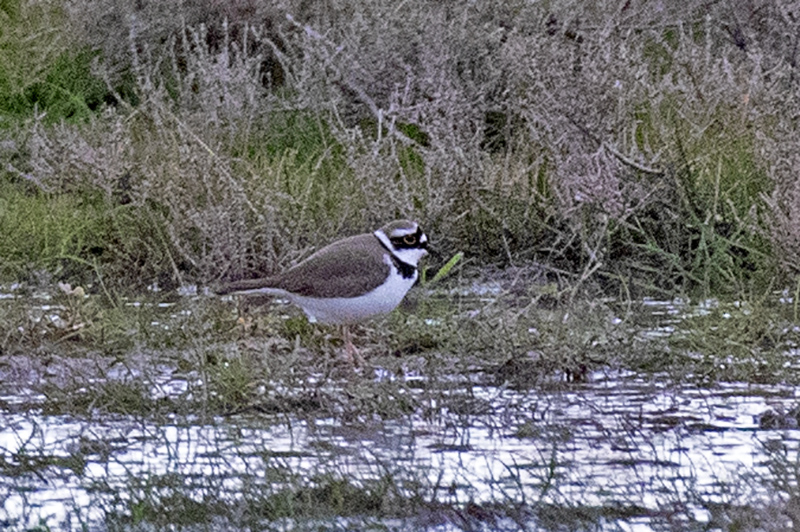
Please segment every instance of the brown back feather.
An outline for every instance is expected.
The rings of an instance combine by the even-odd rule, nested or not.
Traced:
[[[305,296],[325,298],[338,297],[354,297],[370,291],[382,282],[389,273],[389,265],[383,262],[383,255],[388,253],[373,234],[367,233],[343,239],[326,246],[295,266],[284,272],[271,277],[233,282],[226,285],[217,292],[221,294],[265,288],[275,288]],[[381,265],[375,269],[376,260]]]
[[[323,248],[292,268],[270,279],[274,282],[273,287],[283,289],[300,295],[325,298],[334,297],[353,297],[368,292],[381,283],[389,273],[389,266],[381,260],[386,252],[373,234],[361,234],[335,242]],[[382,267],[376,269],[375,264],[376,258]]]

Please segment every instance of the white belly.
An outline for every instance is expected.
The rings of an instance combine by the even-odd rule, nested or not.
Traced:
[[[368,293],[354,298],[314,298],[290,294],[284,294],[288,299],[303,309],[310,321],[331,324],[345,324],[363,321],[376,315],[389,313],[397,307],[416,280],[418,275],[416,271],[412,278],[404,279],[392,264],[392,273],[387,282]]]
[[[391,273],[387,282],[373,290],[361,296],[349,298],[340,297],[326,298],[317,298],[294,294],[281,289],[267,287],[247,291],[247,293],[260,293],[285,298],[303,309],[310,321],[331,324],[348,324],[363,321],[377,315],[388,313],[395,309],[419,277],[416,270],[411,278],[403,278],[390,259],[387,254],[383,259],[390,267]]]

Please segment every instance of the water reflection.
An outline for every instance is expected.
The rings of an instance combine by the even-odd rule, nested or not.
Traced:
[[[48,415],[40,408],[48,399],[36,391],[36,382],[4,381],[0,387],[0,467],[0,522],[18,531],[41,523],[66,530],[104,529],[111,514],[132,515],[143,503],[178,497],[203,505],[221,501],[240,514],[271,504],[282,491],[321,484],[332,479],[348,479],[362,487],[391,480],[390,500],[416,500],[465,508],[489,508],[496,502],[524,507],[547,506],[627,509],[630,515],[607,520],[607,529],[648,527],[664,508],[681,507],[697,521],[710,522],[709,503],[752,502],[770,497],[763,480],[770,478],[771,449],[797,453],[798,430],[764,430],[758,425],[764,411],[790,411],[799,401],[794,386],[723,383],[710,387],[673,384],[670,379],[619,371],[589,372],[586,382],[551,391],[513,389],[500,383],[494,386],[466,377],[444,394],[460,394],[462,402],[440,402],[425,393],[428,376],[410,371],[403,375],[377,368],[375,382],[403,379],[421,407],[395,419],[360,419],[344,422],[339,418],[245,412],[224,416],[174,414],[157,420],[142,414]],[[177,398],[202,385],[165,364],[147,379],[152,400]],[[683,302],[648,302],[658,325],[641,332],[643,336],[669,334],[672,320],[682,319]],[[104,372],[109,380],[140,378],[135,368],[111,368]],[[437,520],[429,528],[440,530],[465,528],[452,519],[444,529]]]
[[[131,494],[131,480],[176,475],[185,493],[200,500],[210,491],[233,502],[255,490],[273,491],[297,478],[311,479],[327,473],[360,480],[389,476],[435,499],[437,490],[451,503],[489,503],[497,501],[572,503],[591,506],[638,505],[654,510],[676,501],[688,503],[698,497],[726,502],[719,487],[735,480],[744,472],[768,476],[762,440],[771,433],[758,430],[758,415],[777,403],[796,401],[793,388],[726,385],[711,390],[694,388],[670,389],[648,381],[597,374],[594,381],[572,391],[552,394],[523,394],[507,389],[474,387],[472,394],[494,408],[488,415],[441,412],[434,422],[415,415],[402,420],[343,426],[334,419],[283,419],[279,417],[244,415],[211,419],[197,424],[190,418],[160,425],[120,417],[98,421],[32,413],[5,414],[0,432],[0,450],[6,474],[0,480],[3,521],[33,527],[42,516],[52,523],[66,523],[77,518],[99,523],[114,504],[123,512]],[[798,431],[775,433],[786,447],[797,448]],[[752,495],[758,495],[759,487],[751,484]]]

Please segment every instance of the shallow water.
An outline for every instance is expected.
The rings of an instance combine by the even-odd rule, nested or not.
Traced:
[[[646,530],[663,517],[666,508],[676,508],[699,523],[712,523],[712,504],[767,502],[771,495],[769,484],[776,451],[788,456],[798,451],[798,429],[761,430],[758,417],[768,411],[788,411],[799,402],[795,386],[722,383],[709,387],[669,384],[669,379],[620,371],[593,371],[584,382],[549,390],[519,390],[502,383],[494,386],[464,378],[447,393],[463,395],[465,401],[438,405],[424,391],[428,378],[410,371],[401,376],[377,368],[369,381],[401,379],[423,407],[395,419],[358,419],[347,423],[337,418],[251,412],[228,415],[174,415],[156,420],[139,413],[107,415],[46,415],[41,407],[49,399],[36,392],[37,382],[5,381],[0,386],[0,466],[0,523],[18,531],[44,523],[56,530],[107,529],[110,515],[128,515],[138,504],[177,494],[201,504],[217,500],[243,512],[266,497],[298,482],[312,485],[321,478],[347,478],[359,485],[390,478],[400,493],[455,508],[509,506],[616,509],[614,513],[595,522],[600,529]],[[655,322],[642,335],[669,335],[672,321],[687,311],[680,302],[648,302]],[[166,367],[148,381],[154,398],[181,396],[192,384]],[[427,523],[384,520],[383,525],[403,529],[462,530],[466,525],[447,516]],[[467,527],[515,529],[526,525],[485,515]],[[354,517],[330,522],[348,528]],[[297,523],[264,528],[304,529]],[[123,378],[109,370],[106,379]]]

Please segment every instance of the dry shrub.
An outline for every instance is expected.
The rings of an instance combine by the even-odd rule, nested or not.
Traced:
[[[216,54],[230,54],[231,48],[237,48],[251,59],[258,58],[259,80],[266,86],[281,86],[284,77],[277,58],[269,45],[257,38],[253,39],[248,33],[269,34],[277,38],[271,30],[279,11],[266,3],[253,0],[188,0],[177,3],[152,0],[129,2],[114,0],[87,1],[67,4],[71,19],[75,21],[75,28],[87,45],[103,52],[103,69],[113,83],[118,83],[128,75],[132,65],[140,66],[161,67],[168,58],[162,52],[165,46],[175,48],[178,53],[173,55],[180,65],[168,64],[159,74],[170,74],[171,67],[180,66],[184,72],[194,72],[190,65],[184,65],[183,61],[190,61],[193,53],[206,51]],[[184,31],[188,28],[196,30],[195,37],[201,37],[201,42],[191,39],[186,43]]]
[[[544,254],[567,269],[583,273],[627,271],[645,275],[660,270],[689,279],[729,279],[732,274],[718,257],[737,249],[752,256],[767,252],[754,241],[754,208],[764,205],[771,242],[796,248],[791,164],[785,162],[798,86],[794,70],[798,14],[792,6],[767,2],[725,3],[530,3],[375,2],[331,0],[312,4],[288,0],[266,7],[247,1],[229,3],[195,0],[176,7],[156,2],[132,4],[108,0],[72,5],[73,24],[83,23],[86,41],[104,51],[105,62],[97,65],[112,87],[122,79],[132,80],[138,106],[96,120],[123,124],[124,168],[130,172],[137,202],[155,202],[165,209],[173,251],[203,278],[240,275],[273,269],[338,232],[364,230],[394,216],[419,217],[449,252],[459,247],[488,260],[511,262]],[[286,116],[301,116],[318,130],[313,139],[278,141],[282,128],[295,128]],[[698,242],[716,238],[717,257],[697,260]],[[692,272],[698,267],[721,269],[717,276]],[[321,235],[301,237],[318,227]]]
[[[796,153],[785,153],[778,156],[770,165],[770,173],[776,185],[770,196],[764,196],[765,209],[762,214],[762,225],[767,236],[772,240],[776,258],[784,269],[796,275],[800,272],[800,178],[800,160]]]
[[[657,264],[630,265],[640,271],[678,262],[680,273],[692,277],[694,244],[674,245],[662,235],[677,232],[681,241],[697,240],[708,223],[737,228],[717,235],[728,247],[753,249],[751,209],[770,184],[758,162],[752,130],[770,126],[774,110],[767,101],[780,93],[771,76],[785,76],[792,49],[783,42],[792,21],[770,3],[735,6],[695,3],[678,6],[563,3],[550,9],[524,2],[508,4],[403,4],[372,2],[367,5],[351,4],[345,20],[336,9],[306,16],[288,47],[299,46],[304,60],[295,81],[302,94],[315,94],[315,103],[340,119],[332,124],[351,154],[378,154],[349,160],[356,173],[367,175],[381,157],[385,175],[403,174],[397,155],[410,143],[421,159],[422,179],[410,183],[426,201],[423,215],[463,245],[470,235],[483,234],[471,251],[489,251],[510,260],[534,247],[571,260],[573,269],[602,264],[615,228],[626,227],[625,237],[634,232],[640,246],[663,247],[652,258]],[[528,187],[505,187],[502,169],[510,157],[528,167]],[[399,124],[415,124],[424,134],[424,143],[405,136]],[[384,134],[370,137],[346,134],[366,122]],[[485,239],[503,244],[486,246]]]

